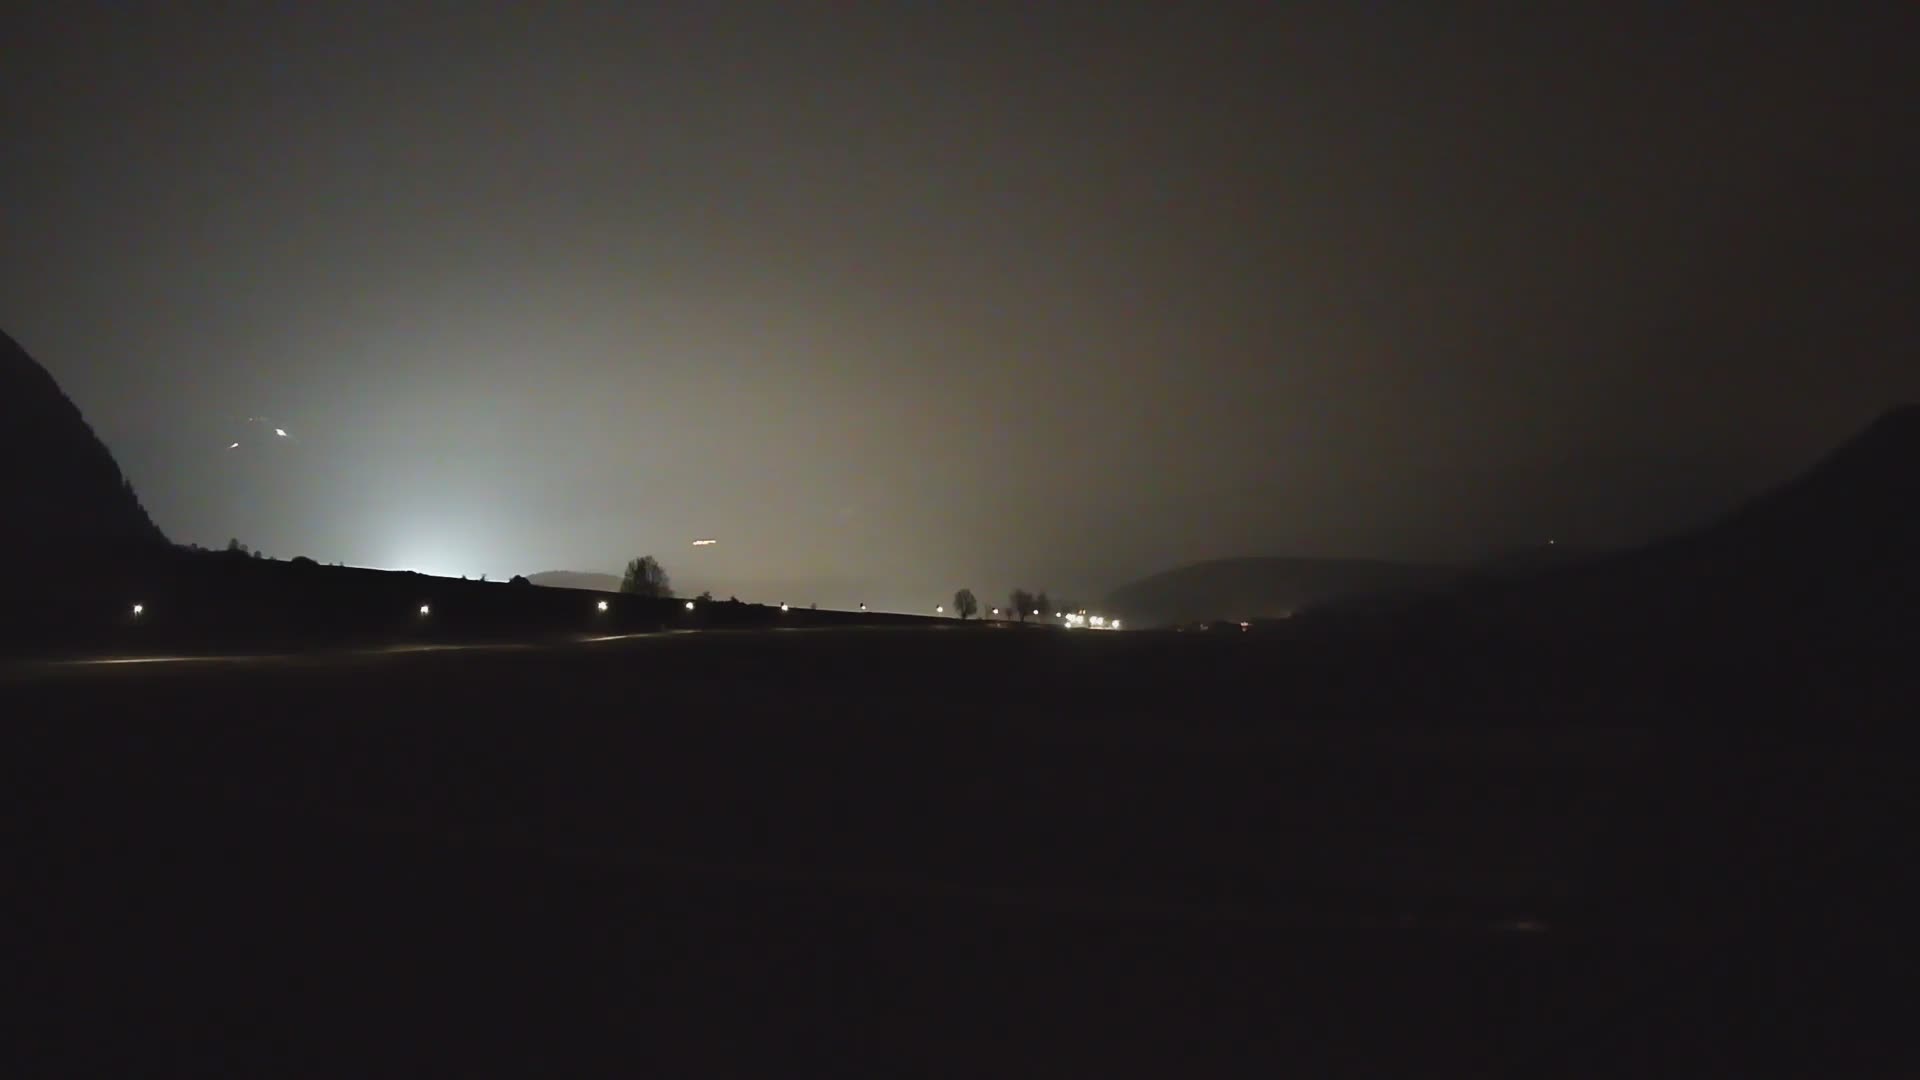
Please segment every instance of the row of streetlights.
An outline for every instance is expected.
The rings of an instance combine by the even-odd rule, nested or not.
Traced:
[[[138,618],[145,614],[146,609],[144,603],[136,602],[131,605],[131,616]],[[595,611],[604,613],[610,610],[609,601],[603,599],[595,601]],[[419,615],[424,617],[430,615],[432,610],[430,603],[421,603],[417,610]],[[687,600],[684,605],[686,610],[693,611],[696,607],[696,602],[692,600]],[[783,602],[778,606],[782,612],[790,611],[790,604]],[[860,604],[860,611],[867,611],[866,604]]]
[[[1100,616],[1088,616],[1083,612],[1077,613],[1056,611],[1052,617],[1063,621],[1068,628],[1087,626],[1091,628],[1121,630],[1121,622],[1118,618],[1110,619]],[[1000,617],[1003,610],[997,606],[989,610],[992,617]],[[944,604],[937,604],[935,610],[936,615],[943,615],[945,611]],[[1041,609],[1033,609],[1030,614],[1036,618],[1042,615]]]
[[[1089,618],[1082,614],[1055,612],[1055,618],[1063,618],[1068,626],[1085,624]],[[1091,625],[1096,628],[1120,629],[1120,620],[1105,620],[1099,616],[1091,616]],[[136,602],[131,605],[131,614],[136,619],[142,617],[146,610],[144,603]],[[595,611],[606,614],[610,609],[610,603],[605,598],[595,601]],[[431,616],[432,608],[430,603],[421,603],[417,610],[420,617]],[[684,604],[684,609],[690,612],[696,610],[696,600],[687,600]],[[790,604],[783,602],[778,606],[782,613],[790,612]],[[944,614],[944,604],[936,605],[936,614]],[[1001,614],[1001,608],[994,607],[991,614],[996,617]],[[868,611],[867,604],[861,603],[858,608],[863,613]],[[1042,613],[1036,608],[1031,614],[1037,617]]]

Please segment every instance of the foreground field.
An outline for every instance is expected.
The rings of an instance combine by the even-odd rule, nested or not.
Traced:
[[[11,925],[44,1012],[31,1043],[62,1067],[173,1060],[204,1067],[333,1072],[356,1058],[542,1069],[564,1064],[669,1065],[699,1074],[857,1068],[921,1074],[1057,1075],[1094,1068],[1367,1074],[1387,1070],[1592,1074],[1728,1062],[1879,1063],[1895,1050],[1894,998],[1879,991],[1889,929],[1855,909],[1902,886],[1871,826],[1906,782],[1899,767],[1801,747],[1672,736],[1651,716],[1572,728],[1548,716],[1437,716],[1412,693],[1366,684],[1280,644],[1233,637],[868,630],[652,635],[559,647],[351,653],[188,663],[19,666],[1,680],[25,889]]]

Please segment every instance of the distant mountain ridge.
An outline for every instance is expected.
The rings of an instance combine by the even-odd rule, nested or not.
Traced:
[[[623,580],[616,575],[606,573],[563,571],[553,570],[526,575],[532,585],[556,588],[582,589],[599,591],[618,592]]]
[[[1920,637],[1920,406],[1906,405],[1886,413],[1800,474],[1689,533],[1505,586],[1478,589],[1433,612],[1434,628],[1457,642],[1492,637],[1606,655],[1642,648],[1682,655],[1808,654],[1857,659],[1907,649]]]
[[[168,541],[149,516],[112,455],[50,373],[9,336],[0,331],[0,461],[6,462],[0,485],[0,501],[10,526],[1,542],[21,567],[21,559],[71,558],[78,552],[129,549],[163,549]]]
[[[1465,571],[1460,567],[1362,559],[1262,557],[1244,557],[1201,562],[1147,577],[1112,590],[1103,601],[1104,611],[1142,627],[1224,619],[1277,618],[1337,599],[1356,598],[1442,587],[1460,578]]]

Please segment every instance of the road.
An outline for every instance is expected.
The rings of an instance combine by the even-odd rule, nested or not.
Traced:
[[[1871,1001],[1835,981],[1859,950],[1757,931],[1751,895],[1786,895],[1765,839],[1791,808],[1681,755],[1488,747],[1329,734],[1269,706],[1252,726],[1242,704],[1288,671],[1248,644],[1104,636],[824,631],[645,635],[593,641],[208,658],[136,657],[9,668],[7,750],[23,890],[7,925],[47,1013],[48,1053],[69,1072],[163,1059],[231,1070],[322,1073],[391,1046],[430,1060],[530,1067],[617,1061],[705,1074],[833,1069],[935,1075],[1152,1071],[1611,1075],[1672,1061],[1843,1062],[1892,1046]],[[62,1027],[99,1014],[123,1017],[111,1040]]]

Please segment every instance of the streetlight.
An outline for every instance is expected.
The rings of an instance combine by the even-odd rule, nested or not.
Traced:
[[[695,608],[695,603],[692,599],[685,602],[685,609],[692,612]]]
[[[140,603],[134,603],[131,608],[131,612],[134,617],[138,617],[144,614],[144,605]]]
[[[780,610],[784,613],[790,610],[788,603],[782,602],[780,605]]]
[[[423,604],[419,606],[418,611],[419,615],[424,617],[430,615],[431,609],[429,604]]]
[[[991,609],[991,614],[996,617],[1000,615],[1000,610],[997,606]]]
[[[1034,609],[1031,614],[1037,618],[1041,613],[1039,609]]]
[[[936,605],[936,614],[944,614],[944,605]]]
[[[596,602],[596,610],[603,613],[609,610],[609,602],[603,599]]]

